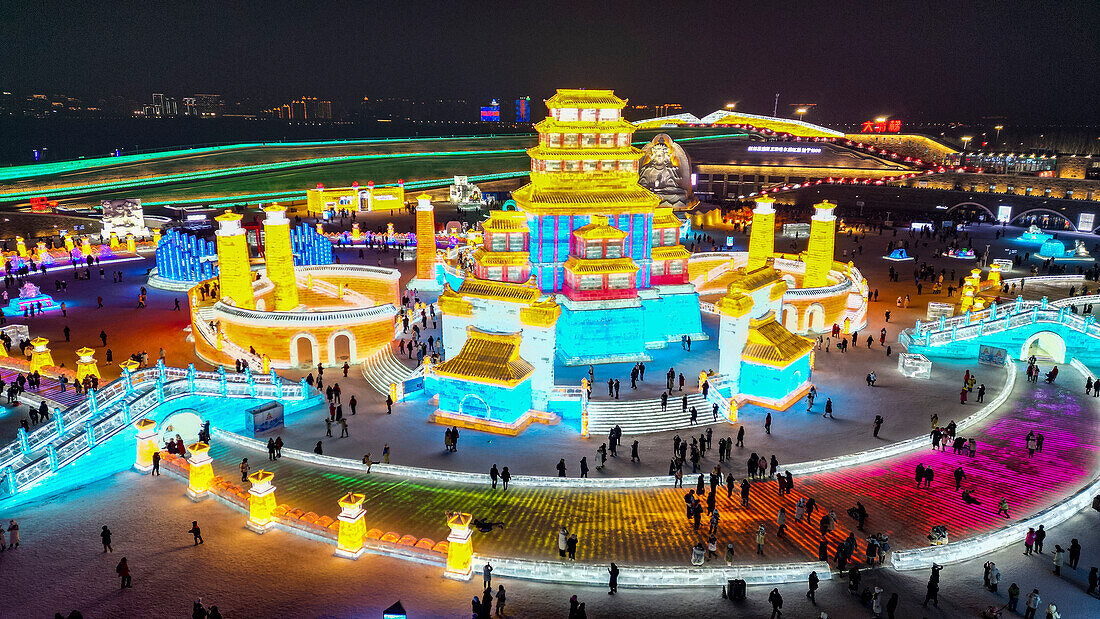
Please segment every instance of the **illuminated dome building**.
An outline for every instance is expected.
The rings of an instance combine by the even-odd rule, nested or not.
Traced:
[[[245,231],[239,214],[228,212],[215,218],[219,225],[216,235],[217,276],[198,283],[188,291],[193,338],[197,355],[211,363],[229,367],[240,359],[266,374],[272,368],[309,368],[321,364],[329,367],[360,363],[393,340],[399,295],[399,272],[392,269],[355,265],[295,265],[303,261],[292,246],[290,223],[283,207],[273,206],[265,209],[264,234],[264,269],[253,273]]]

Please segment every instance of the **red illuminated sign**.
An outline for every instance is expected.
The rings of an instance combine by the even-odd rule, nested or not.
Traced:
[[[45,197],[34,197],[30,199],[31,208],[33,212],[52,212],[58,207],[58,201],[52,201]]]
[[[902,121],[899,119],[891,119],[889,120],[871,120],[862,122],[861,133],[899,133],[902,128]]]

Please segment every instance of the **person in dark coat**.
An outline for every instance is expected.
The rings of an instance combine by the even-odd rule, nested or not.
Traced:
[[[127,560],[124,556],[117,565],[116,568],[116,572],[121,580],[120,588],[132,588],[132,579],[128,565]]]
[[[819,578],[816,571],[812,571],[809,576],[808,581],[808,591],[806,595],[816,607],[816,602],[815,593],[819,586]]]
[[[768,601],[772,604],[772,609],[771,619],[775,619],[778,617],[783,616],[781,610],[783,603],[782,597],[777,588],[773,588],[772,592],[769,595]]]
[[[611,563],[608,570],[609,574],[609,590],[608,594],[612,595],[617,592],[617,579],[619,574],[619,570],[615,564],[616,563]]]
[[[113,549],[111,545],[112,541],[112,534],[108,527],[104,525],[101,532],[101,538],[104,549],[104,553],[113,552]]]

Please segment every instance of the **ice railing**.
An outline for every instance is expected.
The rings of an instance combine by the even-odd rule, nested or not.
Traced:
[[[791,563],[757,565],[757,564],[703,566],[680,565],[664,566],[628,565],[618,564],[620,573],[617,584],[625,588],[644,587],[686,587],[696,586],[719,587],[734,579],[742,579],[749,585],[771,585],[805,581],[811,571],[816,571],[820,579],[827,580],[833,576],[827,562],[789,562]],[[568,584],[596,586],[606,584],[608,577],[608,564],[565,563],[558,561],[546,561],[479,555],[473,557],[474,572],[480,572],[486,562],[492,564],[494,574],[503,577]],[[683,560],[688,564],[692,549],[685,548]]]
[[[168,381],[169,372],[165,371],[153,389],[142,393],[132,400],[116,400],[104,406],[104,416],[94,419],[89,417],[66,432],[62,422],[54,423],[61,432],[55,437],[63,440],[45,445],[45,454],[33,458],[29,454],[40,450],[28,452],[27,463],[18,467],[10,466],[5,473],[9,495],[29,489],[115,435],[163,403],[174,399],[191,395],[207,395],[234,398],[301,400],[310,395],[308,388],[299,383],[286,383],[273,376],[264,376],[265,382],[259,382],[249,373],[235,376],[218,373],[170,368],[172,380]],[[136,393],[127,391],[126,395]]]
[[[312,272],[324,272],[341,273],[354,276],[362,276],[366,274],[381,276],[397,281],[400,277],[400,272],[391,268],[366,265],[356,265],[331,264],[323,265],[296,266],[294,271],[307,273]]]
[[[301,322],[315,324],[342,324],[350,321],[395,316],[397,312],[396,308],[389,303],[367,307],[343,310],[298,312],[249,310],[232,306],[220,301],[214,305],[213,316],[216,317],[220,314],[231,316],[258,325],[279,325],[286,322]]]
[[[1092,337],[1100,338],[1100,328],[1093,315],[1079,315],[1070,310],[1072,305],[1100,302],[1100,295],[1089,295],[1050,302],[1045,298],[1039,301],[1025,301],[1019,297],[1013,304],[1003,308],[994,303],[988,309],[977,312],[970,312],[950,318],[943,317],[938,321],[918,321],[914,329],[905,331],[905,342],[920,345],[936,346],[1017,328],[1030,324],[1041,323],[1059,324]]]
[[[111,414],[111,410],[121,406],[122,402],[132,396],[136,398],[150,390],[155,390],[158,381],[166,384],[193,376],[195,380],[212,380],[221,383],[223,375],[226,385],[254,383],[258,385],[282,384],[287,397],[301,397],[301,385],[284,382],[273,375],[253,374],[249,372],[242,374],[225,373],[223,368],[216,372],[198,371],[191,366],[187,369],[164,366],[158,360],[158,365],[131,373],[124,369],[124,376],[88,394],[87,399],[74,406],[54,414],[50,421],[29,432],[20,429],[18,439],[0,448],[0,469],[11,465],[25,454],[37,452],[67,434],[77,431],[88,421]]]

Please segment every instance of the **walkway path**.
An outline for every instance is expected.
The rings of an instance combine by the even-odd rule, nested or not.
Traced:
[[[27,389],[26,393],[40,396],[58,403],[67,408],[84,401],[86,396],[82,393],[77,393],[70,384],[63,387],[58,380],[43,376],[40,389]],[[6,384],[11,384],[21,372],[6,368],[0,368],[0,376]]]
[[[722,514],[719,543],[731,543],[742,560],[754,555],[753,532],[763,521],[769,534],[765,552],[768,560],[803,560],[817,555],[816,520],[831,508],[840,516],[839,529],[829,536],[831,552],[855,523],[843,513],[860,499],[870,513],[866,531],[889,533],[895,548],[923,547],[930,526],[946,524],[953,540],[1001,527],[1004,518],[995,516],[998,499],[1006,496],[1013,519],[1035,513],[1088,483],[1098,463],[1100,438],[1092,400],[1058,386],[1019,382],[1002,415],[978,428],[978,456],[973,459],[948,452],[918,452],[863,466],[856,463],[846,471],[812,475],[795,481],[796,493],[780,498],[774,481],[753,483],[751,509],[740,508],[736,492],[731,502],[720,489],[718,508]],[[271,463],[255,452],[214,442],[215,470],[232,480],[241,457],[249,457],[254,470],[263,467],[275,472],[278,502],[323,515],[336,515],[336,499],[349,489],[366,494],[367,527],[436,539],[444,539],[443,513],[448,510],[467,511],[481,518],[507,522],[505,530],[478,536],[474,546],[479,553],[530,558],[553,557],[557,530],[563,523],[580,536],[578,560],[596,562],[613,560],[628,563],[687,563],[690,546],[706,536],[706,524],[697,532],[686,522],[682,489],[596,490],[511,487],[507,492],[474,485],[415,482],[374,475],[342,473],[287,460]],[[798,496],[814,496],[820,506],[813,523],[790,524]],[[966,506],[955,491],[951,471],[960,464],[967,473],[966,487],[983,503],[979,506]],[[1045,434],[1044,451],[1029,461],[1021,445],[1030,428]],[[931,490],[916,489],[912,474],[918,462],[933,468],[937,474]],[[789,536],[776,540],[774,517],[781,504],[788,508]],[[734,475],[742,474],[747,454],[735,452]],[[708,459],[706,471],[716,463]]]

